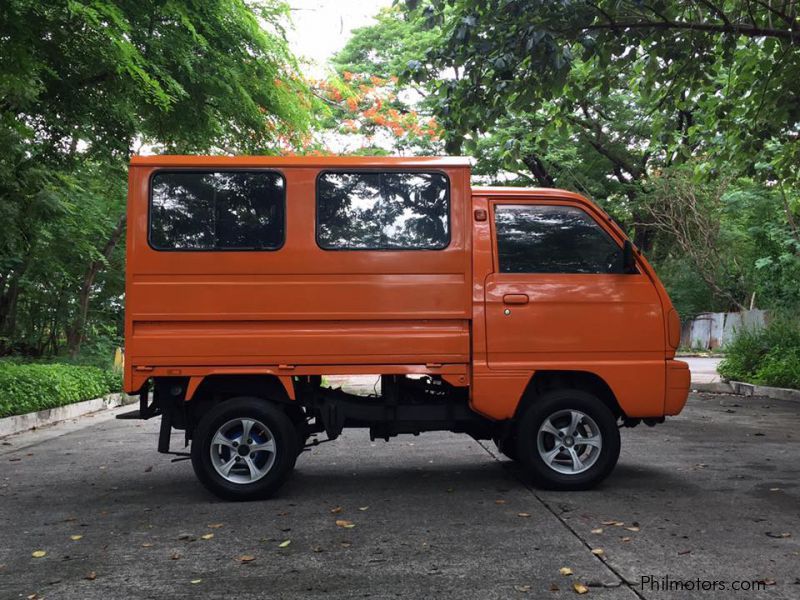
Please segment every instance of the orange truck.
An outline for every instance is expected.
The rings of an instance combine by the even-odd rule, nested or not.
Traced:
[[[127,418],[161,417],[158,451],[169,453],[172,429],[183,430],[198,480],[220,497],[237,500],[268,497],[288,478],[300,453],[318,442],[320,433],[333,440],[347,427],[367,428],[372,439],[431,431],[451,431],[494,442],[503,454],[519,462],[540,486],[564,490],[589,489],[613,470],[620,452],[619,427],[659,423],[684,408],[690,381],[687,364],[673,359],[680,337],[680,320],[654,270],[609,216],[589,200],[567,190],[471,187],[469,161],[463,158],[150,156],[133,158],[129,176],[124,388],[140,397],[140,407]],[[329,376],[375,375],[375,393],[357,395],[328,384]]]

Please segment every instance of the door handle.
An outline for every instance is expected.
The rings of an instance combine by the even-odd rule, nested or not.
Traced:
[[[521,305],[529,303],[529,298],[527,294],[507,294],[503,296],[503,300],[504,304],[515,305]]]

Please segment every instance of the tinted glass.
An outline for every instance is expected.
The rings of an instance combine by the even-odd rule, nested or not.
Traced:
[[[562,206],[503,205],[496,207],[495,216],[500,272],[512,273],[623,273],[622,250],[598,224],[586,213],[578,208]]]
[[[156,249],[175,250],[272,250],[280,247],[284,240],[285,187],[283,178],[279,174],[268,172],[216,171],[212,172],[169,172],[157,173],[152,180],[150,227],[150,242]]]
[[[449,244],[449,185],[446,176],[436,173],[356,172],[347,173],[331,172],[319,175],[317,191],[317,241],[323,249],[443,249]]]

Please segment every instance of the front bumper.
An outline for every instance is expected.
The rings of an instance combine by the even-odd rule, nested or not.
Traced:
[[[666,360],[666,367],[665,415],[676,415],[680,413],[686,403],[688,396],[691,378],[689,367],[686,362],[674,360]]]

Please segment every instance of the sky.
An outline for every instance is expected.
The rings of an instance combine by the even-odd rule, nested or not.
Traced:
[[[290,47],[297,56],[308,59],[312,64],[308,68],[306,75],[319,77],[324,73],[326,60],[345,45],[353,29],[373,24],[372,18],[382,8],[391,5],[392,0],[289,0],[291,15],[294,26],[288,33]]]

